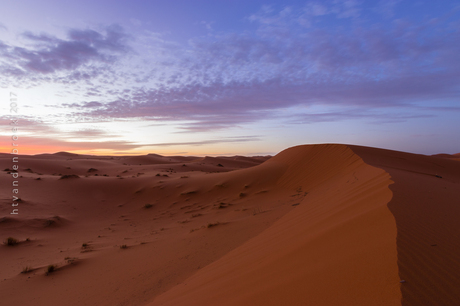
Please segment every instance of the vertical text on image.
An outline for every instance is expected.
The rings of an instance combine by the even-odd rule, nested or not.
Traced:
[[[17,132],[18,134],[18,120],[16,116],[18,112],[18,103],[17,94],[13,92],[10,92],[10,112],[13,116],[10,124],[12,127],[12,147],[11,154],[13,154],[12,163],[13,163],[12,168],[11,174],[13,179],[12,182],[13,189],[12,190],[13,199],[12,206],[13,208],[10,214],[15,215],[19,215],[19,208],[17,208],[19,205],[18,201],[19,199],[18,194],[19,196],[19,180],[18,182],[19,174],[18,170],[19,168],[19,163],[18,137]]]

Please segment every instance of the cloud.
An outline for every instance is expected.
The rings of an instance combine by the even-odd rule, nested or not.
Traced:
[[[336,14],[338,18],[356,18],[360,17],[361,13],[361,9],[359,5],[360,4],[358,1],[354,0],[334,0],[333,2],[333,6],[331,11]]]
[[[243,136],[241,137],[234,137],[226,138],[215,140],[209,140],[190,142],[184,142],[162,143],[150,144],[147,146],[154,146],[158,147],[165,146],[167,147],[172,146],[197,146],[213,144],[228,143],[248,142],[251,141],[259,141],[261,137],[257,136]]]
[[[109,132],[105,130],[94,128],[85,128],[77,131],[74,131],[62,133],[62,137],[66,139],[94,139],[115,138],[120,136],[118,135],[112,134]]]
[[[29,117],[21,116],[23,117],[16,118],[18,130],[20,131],[20,138],[27,137],[35,137],[42,138],[43,135],[53,135],[53,139],[60,142],[70,143],[74,140],[80,140],[85,139],[90,140],[94,139],[115,138],[120,136],[109,132],[109,131],[97,128],[83,128],[75,131],[63,131],[55,127],[53,123],[43,121],[33,117]],[[7,116],[0,116],[0,126],[4,127],[8,131],[11,127],[11,118]]]
[[[29,150],[34,148],[38,148],[42,151],[54,152],[58,151],[93,150],[104,148],[102,149],[106,150],[130,150],[145,147],[145,145],[135,143],[127,141],[74,141],[76,142],[68,141],[63,139],[59,139],[47,137],[30,137],[24,136],[26,137],[22,137],[22,141],[28,145],[22,147]]]
[[[65,103],[61,105],[65,107],[66,107],[82,109],[89,108],[97,108],[102,106],[105,104],[95,101],[91,101],[91,102],[73,103],[69,104]]]
[[[67,71],[71,72],[87,64],[96,63],[111,64],[121,55],[127,53],[130,49],[127,44],[129,36],[125,33],[121,27],[117,25],[113,25],[105,28],[101,33],[90,29],[85,30],[75,29],[70,29],[67,34],[67,39],[61,39],[45,33],[37,34],[30,32],[24,32],[21,36],[31,43],[29,47],[8,46],[3,43],[1,44],[2,52],[2,56],[9,59],[9,66],[4,63],[0,66],[0,70],[14,75],[18,75],[20,70],[23,75],[30,76],[34,74],[49,74],[61,71]]]
[[[20,116],[22,117],[14,117],[17,123],[18,130],[23,134],[24,133],[40,135],[47,134],[53,134],[58,132],[52,125],[45,122],[39,119],[32,117]],[[0,126],[5,127],[3,128],[11,127],[12,117],[8,116],[0,116]]]
[[[85,117],[96,120],[117,118],[178,123],[180,132],[199,132],[227,128],[278,117],[281,110],[298,106],[304,109],[317,105],[339,107],[360,108],[360,116],[350,112],[316,115],[317,120],[334,120],[370,118],[380,120],[379,113],[365,110],[415,108],[418,102],[431,101],[458,102],[460,75],[460,23],[445,22],[422,24],[400,19],[380,24],[378,20],[366,26],[359,22],[349,22],[362,17],[364,5],[357,1],[334,1],[308,2],[303,8],[266,6],[246,19],[257,29],[234,33],[215,33],[202,37],[190,39],[187,46],[174,45],[161,39],[158,35],[148,42],[153,60],[141,58],[142,65],[128,67],[125,71],[120,67],[89,68],[89,63],[98,62],[102,64],[128,52],[128,35],[120,28],[109,28],[104,32],[89,30],[71,30],[66,41],[44,34],[24,34],[27,39],[35,43],[36,48],[22,52],[0,44],[0,52],[7,50],[6,56],[14,57],[21,68],[36,74],[50,74],[54,71],[69,71],[58,81],[80,84],[99,76],[102,85],[86,85],[85,101],[62,105],[75,111],[72,116]],[[411,120],[412,116],[401,116],[394,120]],[[334,26],[327,26],[322,18],[329,19]],[[384,8],[390,12],[396,2]],[[73,43],[80,48],[65,49]],[[306,112],[305,120],[315,119]],[[86,67],[74,71],[67,67]],[[16,67],[11,67],[10,73],[17,73]]]
[[[384,16],[384,17],[389,18],[393,17],[395,14],[395,9],[399,2],[400,4],[401,0],[380,0],[378,5],[376,9],[377,11],[378,12]]]
[[[372,110],[359,108],[351,108],[351,109],[323,112],[315,112],[292,115],[284,120],[290,120],[286,123],[297,124],[310,124],[324,122],[335,122],[347,120],[357,120],[355,119],[370,121],[375,124],[394,123],[404,122],[411,119],[427,118],[436,117],[432,114],[417,114],[401,111],[397,113],[385,111]]]

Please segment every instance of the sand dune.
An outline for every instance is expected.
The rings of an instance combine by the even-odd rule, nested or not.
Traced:
[[[310,145],[290,148],[272,157],[192,157],[149,155],[124,157],[75,155],[64,152],[20,157],[18,215],[10,215],[12,199],[11,187],[1,188],[0,231],[2,239],[14,236],[16,243],[0,246],[0,305],[309,305],[458,305],[460,301],[460,282],[459,227],[460,167],[456,156],[426,156],[357,146],[337,145]],[[0,154],[0,182],[4,187],[13,184],[11,155]]]
[[[181,284],[157,298],[149,305],[306,305],[399,305],[400,296],[396,248],[396,228],[394,220],[386,205],[391,198],[391,193],[387,186],[391,183],[389,175],[382,170],[367,165],[345,145],[295,147],[282,152],[261,166],[278,165],[282,170],[274,188],[295,188],[300,192],[307,194],[294,210],[285,215],[265,231],[203,269]]]
[[[460,153],[456,153],[458,154],[439,154],[433,155],[431,156],[442,158],[446,158],[448,159],[460,161]]]
[[[351,147],[355,152],[363,157],[364,161],[387,171],[395,182],[390,188],[394,194],[388,206],[395,218],[398,232],[397,243],[399,273],[401,278],[406,281],[401,287],[403,305],[459,305],[460,301],[460,239],[460,225],[458,221],[460,214],[460,163],[453,160],[386,150],[358,147]]]

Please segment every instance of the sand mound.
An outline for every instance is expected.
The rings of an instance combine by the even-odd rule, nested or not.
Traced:
[[[18,227],[24,228],[37,229],[47,229],[60,228],[65,225],[66,225],[70,222],[69,221],[59,216],[54,216],[50,217],[44,217],[28,219],[18,220],[22,224],[18,224]]]
[[[169,158],[158,155],[149,155],[151,154],[144,156],[139,156],[123,158],[123,162],[127,163],[128,164],[141,164],[145,165],[154,164],[167,164],[172,162]]]
[[[52,154],[56,156],[72,157],[78,157],[79,155],[80,154],[76,154],[67,152],[59,152]]]

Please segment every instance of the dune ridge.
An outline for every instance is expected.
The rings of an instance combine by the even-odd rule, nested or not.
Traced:
[[[400,278],[406,281],[401,285],[402,297],[402,305],[460,305],[460,239],[460,226],[458,221],[460,214],[460,163],[450,158],[443,158],[365,147],[351,146],[352,150],[362,157],[365,162],[383,169],[389,173],[395,182],[390,188],[394,194],[388,206],[395,218],[398,232],[397,239],[398,261]]]
[[[297,186],[308,194],[293,211],[286,214],[268,229],[198,272],[181,284],[155,299],[149,306],[158,305],[373,305],[400,305],[400,280],[398,276],[396,245],[396,224],[386,205],[392,197],[388,185],[392,183],[388,174],[384,171],[366,164],[345,145],[322,145],[318,146],[303,146],[287,149],[268,161],[264,165],[278,165],[285,169],[276,184],[280,187]]]

